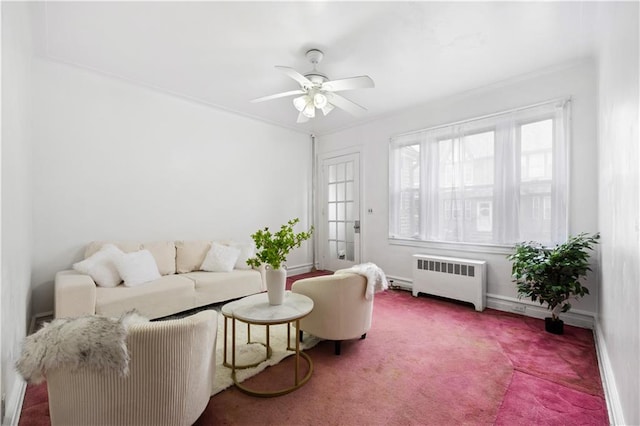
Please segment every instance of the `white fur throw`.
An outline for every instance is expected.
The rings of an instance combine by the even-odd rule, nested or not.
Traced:
[[[367,285],[365,295],[365,299],[370,300],[374,293],[386,290],[388,288],[388,284],[386,276],[382,269],[373,263],[369,262],[364,264],[354,265],[353,267],[336,271],[335,274],[348,273],[354,273],[367,277]]]
[[[44,325],[40,330],[24,339],[21,356],[16,365],[17,370],[26,381],[33,383],[39,383],[44,380],[47,370],[62,367],[69,368],[73,371],[84,370],[101,371],[114,371],[123,376],[128,374],[129,356],[126,345],[127,330],[131,324],[148,320],[134,312],[130,312],[117,319],[93,315],[74,318],[61,318]]]

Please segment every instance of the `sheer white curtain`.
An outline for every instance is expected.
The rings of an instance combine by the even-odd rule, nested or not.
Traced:
[[[436,127],[392,138],[390,145],[390,238],[467,243],[506,245],[531,239],[546,243],[560,242],[567,237],[569,114],[569,100],[565,99],[445,126]]]

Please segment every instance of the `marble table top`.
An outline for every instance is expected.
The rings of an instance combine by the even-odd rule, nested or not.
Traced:
[[[288,322],[301,318],[310,313],[313,308],[313,300],[306,296],[286,290],[283,304],[279,305],[270,305],[268,301],[268,297],[267,293],[256,294],[227,304],[222,307],[222,314],[228,317],[233,317],[242,321],[257,324],[276,324]]]

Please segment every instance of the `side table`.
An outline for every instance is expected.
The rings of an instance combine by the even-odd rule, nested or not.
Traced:
[[[291,339],[291,324],[295,322],[296,330],[299,330],[299,321],[311,312],[313,308],[313,302],[308,296],[287,291],[282,305],[269,305],[267,293],[252,295],[226,305],[222,308],[225,316],[225,326],[227,317],[232,319],[232,344],[231,375],[235,385],[242,391],[252,396],[271,397],[287,394],[299,388],[309,380],[313,371],[313,363],[308,355],[300,350],[300,343],[294,334],[295,348],[290,347]],[[267,329],[266,341],[267,359],[270,355],[270,347],[268,326],[272,325],[287,324],[287,350],[295,350],[294,373],[294,385],[290,387],[273,391],[256,391],[248,388],[237,381],[236,370],[247,366],[236,366],[236,319],[249,325],[265,325]],[[300,358],[305,359],[308,365],[308,370],[305,376],[300,379],[299,366]],[[225,335],[225,343],[228,336]]]

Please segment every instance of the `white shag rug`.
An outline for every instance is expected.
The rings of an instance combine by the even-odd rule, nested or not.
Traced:
[[[253,364],[265,358],[266,352],[265,346],[259,343],[266,343],[266,325],[251,325],[250,332],[252,343],[247,344],[247,324],[236,320],[236,365],[243,365]],[[270,345],[272,349],[271,357],[255,367],[243,369],[236,369],[236,375],[238,382],[242,382],[262,371],[269,366],[276,365],[285,358],[296,353],[292,350],[287,350],[287,324],[270,325]],[[231,377],[231,369],[224,366],[224,327],[225,319],[223,315],[219,313],[216,349],[216,374],[214,388],[212,395],[216,394],[233,385],[233,381]],[[300,349],[310,349],[322,340],[304,333],[304,341],[300,343]],[[228,319],[228,327],[227,362],[231,364],[232,348],[232,321]],[[292,325],[291,330],[291,347],[295,347],[295,340],[298,335],[297,330]]]

